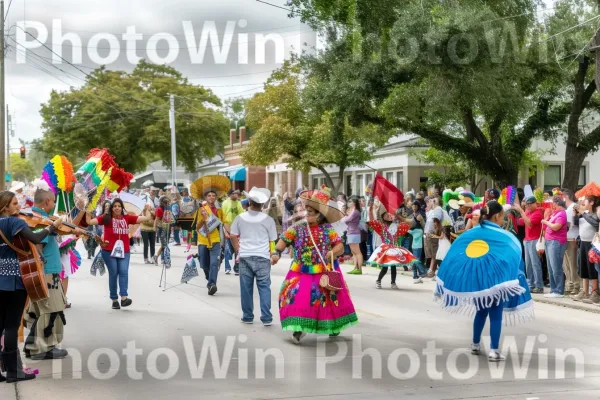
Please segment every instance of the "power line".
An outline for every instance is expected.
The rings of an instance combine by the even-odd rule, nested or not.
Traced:
[[[261,0],[255,0],[260,3],[261,3],[277,8],[285,10],[291,12],[293,12],[293,10],[280,6],[274,4]]]
[[[10,0],[6,13],[4,17],[5,22],[6,21],[7,17],[9,13],[9,11],[11,7],[13,0]]]

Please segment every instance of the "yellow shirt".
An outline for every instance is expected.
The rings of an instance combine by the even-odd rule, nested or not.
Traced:
[[[198,245],[207,246],[208,248],[212,248],[212,244],[216,243],[220,243],[220,227],[215,229],[209,234],[208,238],[203,236],[202,234],[198,233]],[[201,227],[204,222],[204,218],[201,213],[201,206],[194,215],[193,226],[195,226],[197,230]],[[216,217],[223,222],[223,213],[221,209],[217,209]],[[209,212],[212,213],[212,212],[208,206],[203,207]]]

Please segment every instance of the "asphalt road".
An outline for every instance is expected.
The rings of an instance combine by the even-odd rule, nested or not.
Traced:
[[[132,254],[130,273],[130,295],[134,304],[127,309],[111,310],[106,276],[94,277],[89,274],[88,260],[71,280],[68,294],[73,307],[66,312],[67,323],[63,345],[71,354],[66,360],[36,362],[28,360],[27,367],[39,368],[40,374],[36,380],[15,385],[0,384],[0,399],[78,399],[177,399],[218,397],[222,399],[279,399],[310,398],[337,399],[382,399],[408,397],[419,399],[600,399],[600,318],[598,314],[546,304],[536,304],[536,321],[503,330],[503,344],[507,362],[489,365],[486,355],[472,357],[467,350],[471,342],[472,321],[469,317],[449,315],[432,302],[433,281],[415,286],[409,277],[398,277],[399,290],[390,290],[390,276],[386,276],[382,291],[375,288],[375,269],[363,276],[346,275],[360,323],[333,339],[310,334],[297,346],[291,342],[291,333],[280,331],[277,296],[290,261],[284,257],[272,270],[272,310],[276,319],[271,327],[262,327],[256,292],[254,325],[242,325],[238,278],[220,272],[216,296],[208,296],[203,275],[186,284],[179,285],[186,256],[180,247],[172,249],[173,267],[168,272],[169,290],[163,291],[159,286],[161,267],[144,265],[140,253]]]

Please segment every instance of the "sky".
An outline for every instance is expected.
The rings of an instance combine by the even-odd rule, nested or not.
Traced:
[[[47,101],[52,90],[62,91],[83,85],[86,74],[105,63],[109,69],[131,71],[135,64],[136,56],[160,63],[167,63],[180,71],[192,82],[209,88],[222,99],[241,96],[248,97],[262,90],[262,84],[290,53],[300,50],[314,51],[317,42],[316,33],[297,19],[288,18],[288,11],[252,0],[171,0],[167,1],[143,0],[12,0],[6,23],[8,51],[6,65],[6,102],[12,115],[15,136],[10,138],[12,148],[19,147],[18,140],[30,141],[42,137],[40,109],[41,104]],[[284,6],[285,0],[268,0],[271,4]],[[73,66],[62,60],[54,53],[58,53]],[[141,40],[135,42],[134,31]],[[5,0],[5,11],[11,1]],[[266,37],[263,45],[259,35]],[[36,39],[51,48],[45,48]],[[204,47],[204,56],[198,49]]]

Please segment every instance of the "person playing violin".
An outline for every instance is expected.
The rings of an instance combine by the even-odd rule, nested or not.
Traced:
[[[19,235],[35,244],[39,244],[50,234],[54,233],[56,229],[61,227],[62,222],[57,220],[43,230],[34,233],[24,220],[18,217],[20,209],[19,202],[15,194],[9,191],[2,191],[0,195],[0,231],[2,235],[0,239],[0,333],[4,331],[4,347],[1,354],[2,367],[6,372],[6,379],[0,372],[0,383],[4,380],[10,383],[19,381],[35,379],[35,375],[23,372],[18,345],[18,331],[28,295],[22,280],[17,254],[11,246],[15,237]]]
[[[54,359],[64,359],[68,354],[66,350],[59,349],[58,345],[63,341],[65,320],[64,312],[66,301],[65,293],[60,277],[63,268],[59,249],[60,239],[57,233],[52,233],[42,240],[43,249],[42,253],[45,260],[44,268],[45,280],[47,284],[49,297],[44,300],[31,303],[24,319],[30,332],[25,342],[25,355],[35,360]],[[39,187],[36,191],[34,197],[34,206],[32,210],[34,217],[47,219],[54,210],[56,198],[54,193],[49,188]],[[73,234],[81,234],[85,233],[81,228],[75,228]]]

